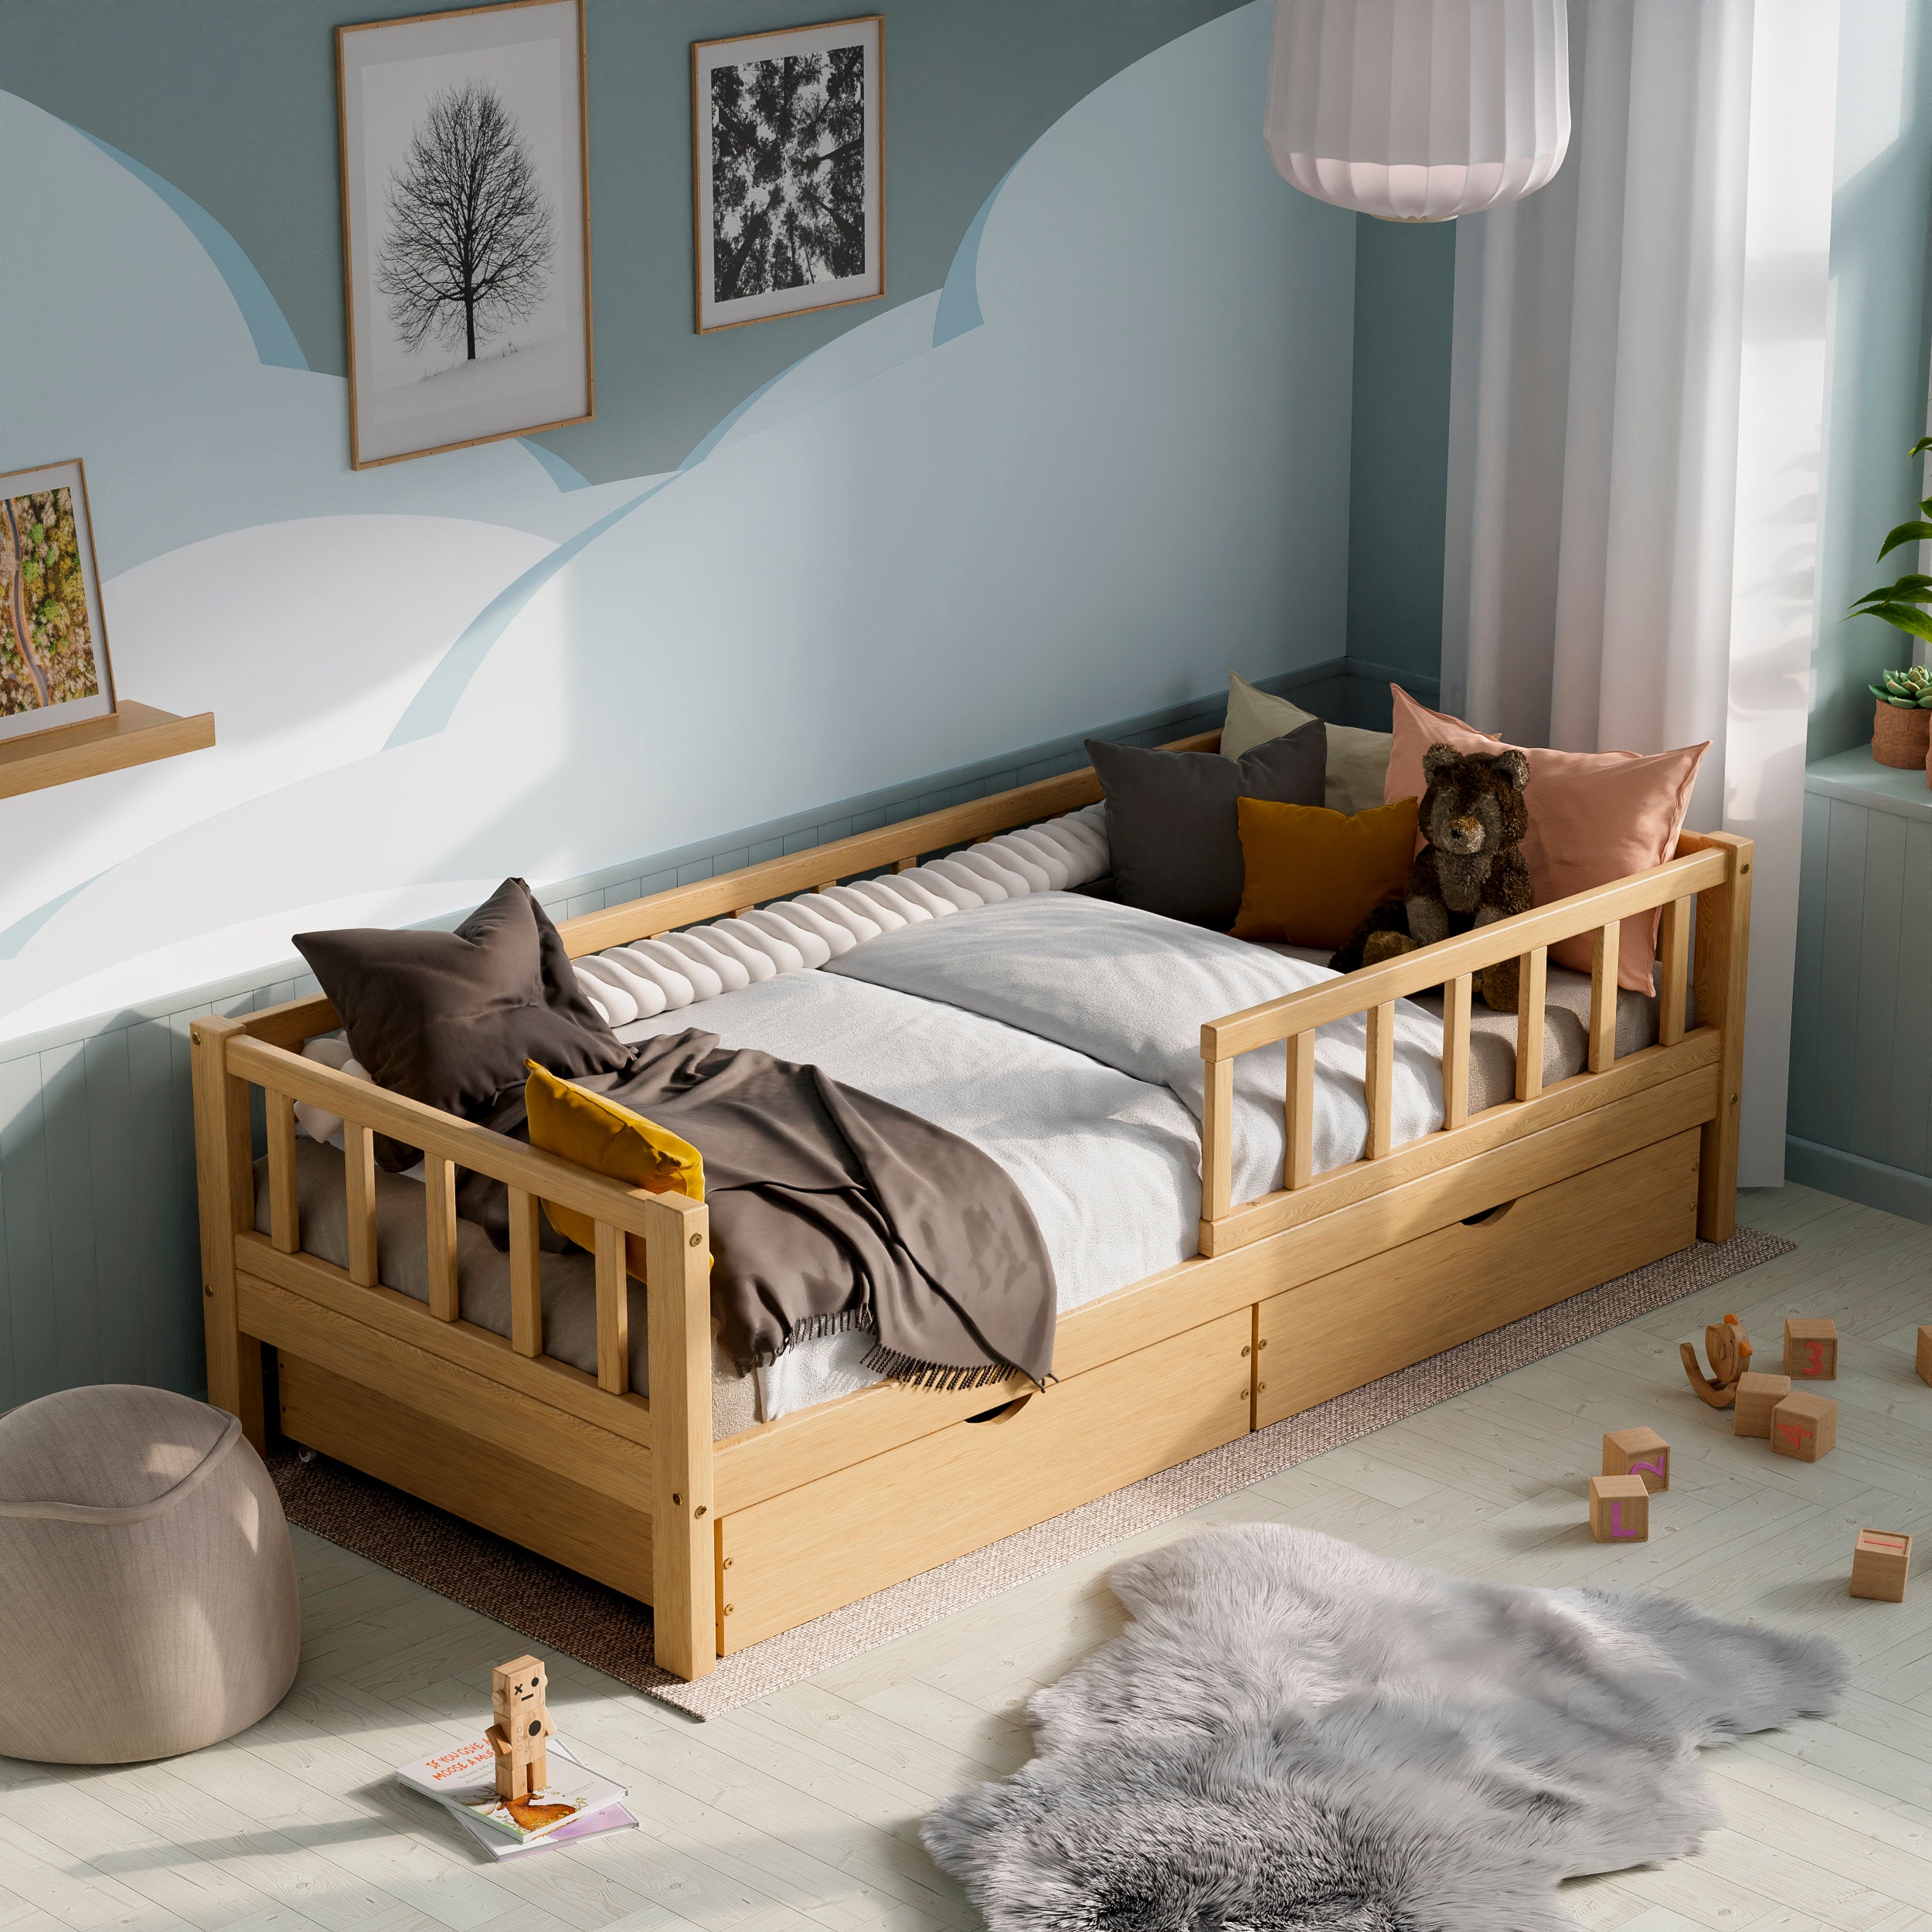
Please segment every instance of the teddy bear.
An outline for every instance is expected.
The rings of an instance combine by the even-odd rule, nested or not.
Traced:
[[[1465,753],[1440,743],[1427,749],[1422,764],[1426,787],[1417,819],[1426,843],[1413,862],[1403,899],[1387,902],[1368,916],[1329,963],[1335,970],[1347,972],[1527,910],[1532,904],[1530,877],[1521,848],[1527,828],[1528,759],[1522,751],[1509,748],[1496,754]],[[1519,961],[1514,957],[1482,970],[1477,985],[1486,1003],[1498,1012],[1515,1012],[1519,1001]]]

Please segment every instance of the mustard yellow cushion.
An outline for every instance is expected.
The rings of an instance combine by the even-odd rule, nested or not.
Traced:
[[[624,1184],[655,1192],[677,1192],[702,1202],[705,1191],[701,1155],[690,1144],[639,1114],[556,1077],[533,1061],[526,1061],[526,1103],[531,1145]],[[556,1232],[587,1250],[594,1250],[594,1223],[590,1216],[546,1199],[543,1204],[546,1216]],[[641,1280],[645,1274],[645,1242],[634,1234],[628,1237],[628,1270]]]
[[[1410,866],[1417,828],[1417,800],[1410,798],[1349,815],[1328,808],[1243,798],[1237,801],[1239,830],[1245,866],[1245,890],[1232,934],[1238,938],[1332,949],[1339,947],[1373,907],[1403,892]]]

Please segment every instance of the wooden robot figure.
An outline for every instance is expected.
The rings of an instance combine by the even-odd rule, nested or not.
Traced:
[[[1707,1326],[1706,1343],[1711,1372],[1709,1379],[1700,1372],[1693,1344],[1680,1343],[1680,1355],[1692,1389],[1711,1406],[1729,1407],[1736,1399],[1739,1379],[1750,1366],[1753,1350],[1747,1333],[1735,1315],[1726,1314],[1722,1324]]]
[[[493,1723],[486,1733],[495,1755],[495,1772],[498,1797],[507,1804],[529,1800],[548,1784],[546,1741],[555,1729],[546,1703],[546,1673],[542,1661],[527,1655],[495,1668],[492,1679]]]

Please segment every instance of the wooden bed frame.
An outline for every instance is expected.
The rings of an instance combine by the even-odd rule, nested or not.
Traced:
[[[937,1394],[886,1383],[713,1443],[706,1210],[679,1197],[640,1192],[300,1056],[304,1043],[341,1023],[321,997],[192,1028],[209,1402],[237,1414],[258,1448],[266,1438],[264,1345],[276,1351],[277,1421],[287,1435],[652,1604],[659,1665],[694,1679],[728,1654],[1682,1247],[1732,1233],[1752,862],[1748,841],[1686,833],[1667,863],[1417,952],[1204,1024],[1203,1205],[1198,1255],[1060,1318],[1054,1384]],[[1096,801],[1099,784],[1087,768],[574,919],[560,929],[576,957],[964,845]],[[543,1354],[536,1217],[543,1197],[574,1206],[595,1222],[598,1372],[587,1374]],[[454,1192],[459,1168],[493,1175],[510,1188],[512,1333],[505,1338],[459,1318]],[[1364,1159],[1311,1175],[1315,1028],[1359,1012],[1367,1015],[1369,1140]],[[1252,1202],[1230,1198],[1234,1056],[1286,1042],[1287,1185]],[[372,1134],[423,1148],[430,1287],[427,1305],[378,1284]],[[345,1117],[349,1266],[340,1269],[301,1250],[293,1104],[300,1100]],[[1444,983],[1444,1126],[1417,1141],[1390,1145],[1395,1002]],[[1468,1112],[1471,976],[1512,955],[1523,961],[1515,1099]],[[1580,934],[1595,936],[1587,1070],[1545,1087],[1542,1062],[1547,948]],[[1658,1043],[1616,1056],[1615,975],[1619,920],[1662,908]],[[628,1389],[625,1236],[647,1242],[649,1400]],[[250,1114],[252,1088],[264,1094],[272,1233],[256,1233]],[[1694,903],[1696,1026],[1685,1024]],[[1175,748],[1213,749],[1216,733]]]

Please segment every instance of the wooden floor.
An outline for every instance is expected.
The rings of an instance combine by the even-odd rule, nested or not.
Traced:
[[[1932,1932],[1932,1393],[1911,1372],[1914,1325],[1932,1320],[1932,1230],[1796,1187],[1747,1197],[1743,1219],[1801,1243],[1781,1260],[1271,1479],[1104,1556],[1082,1561],[730,1716],[701,1726],[564,1659],[554,1662],[552,1704],[561,1736],[630,1786],[643,1829],[492,1869],[474,1859],[457,1827],[389,1781],[390,1767],[487,1722],[489,1665],[526,1645],[493,1624],[298,1530],[308,1634],[298,1688],[270,1719],[223,1747],[158,1765],[82,1772],[0,1760],[0,1932],[99,1927],[549,1931],[562,1927],[912,1932],[978,1922],[917,1843],[920,1815],[940,1795],[1023,1761],[1022,1700],[1118,1628],[1103,1574],[1112,1557],[1207,1522],[1272,1519],[1327,1529],[1380,1550],[1475,1575],[1547,1584],[1596,1581],[1654,1584],[1716,1611],[1831,1634],[1852,1656],[1855,1685],[1841,1716],[1709,1754],[1730,1824],[1692,1860],[1571,1886],[1566,1900],[1583,1926],[1627,1932]],[[1842,1336],[1838,1447],[1815,1467],[1775,1457],[1689,1395],[1675,1345],[1731,1308],[1773,1352],[1787,1313],[1832,1315]],[[1657,1427],[1674,1445],[1674,1481],[1645,1546],[1594,1546],[1580,1525],[1603,1430],[1641,1423]],[[1854,1532],[1862,1524],[1920,1532],[1923,1572],[1903,1606],[1852,1600],[1845,1590]]]

